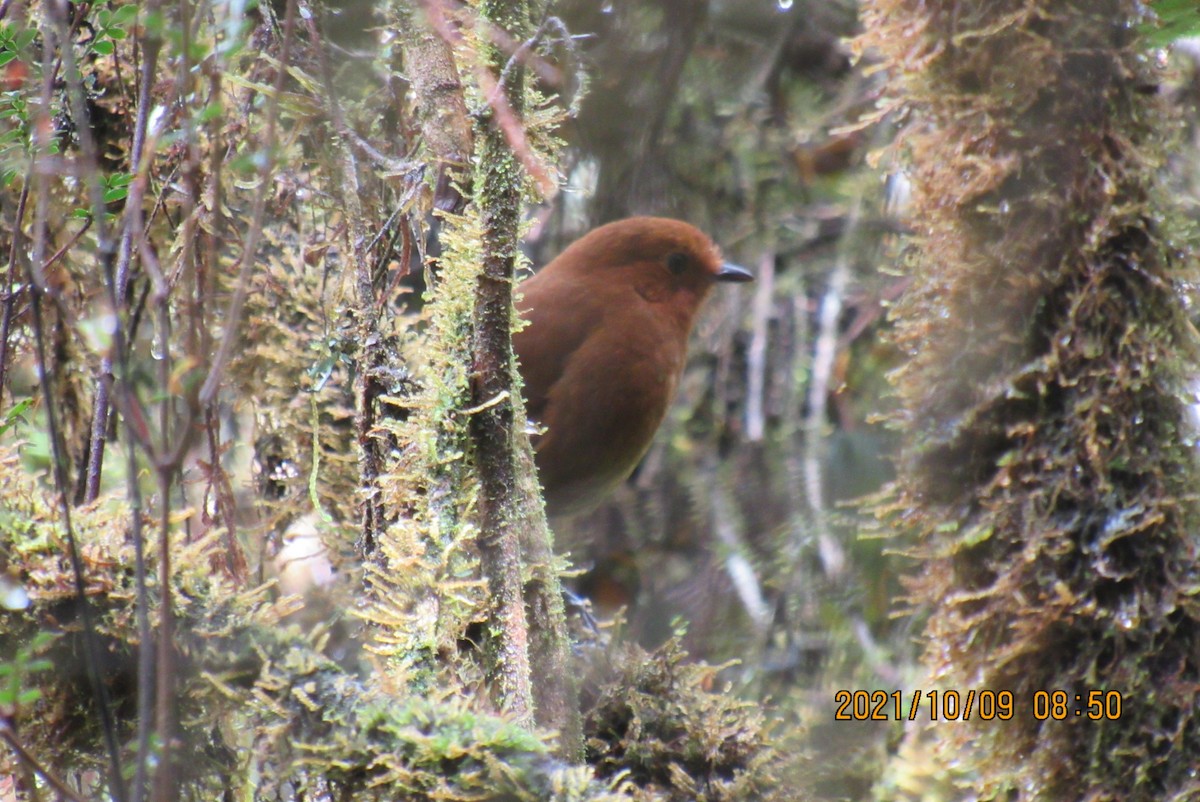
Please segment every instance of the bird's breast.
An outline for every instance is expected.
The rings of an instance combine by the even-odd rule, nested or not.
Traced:
[[[539,422],[547,429],[535,443],[538,467],[550,510],[555,514],[574,512],[590,507],[631,474],[648,448],[670,405],[686,355],[686,332],[677,332],[660,317],[646,314],[647,308],[631,305],[620,308],[620,314],[607,315],[563,362],[563,371],[546,393]]]

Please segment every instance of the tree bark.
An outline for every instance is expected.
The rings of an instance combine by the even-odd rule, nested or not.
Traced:
[[[582,736],[560,588],[544,513],[538,500],[532,453],[521,423],[524,416],[511,341],[514,271],[518,253],[523,174],[512,133],[523,111],[524,69],[515,56],[511,61],[498,47],[485,45],[487,75],[480,78],[488,106],[479,134],[480,164],[476,180],[483,226],[483,262],[477,285],[474,315],[472,440],[480,479],[481,553],[493,606],[489,661],[505,705],[516,714],[560,733],[560,753],[569,760],[582,759]],[[528,5],[491,0],[480,7],[485,22],[505,32],[514,41],[522,41],[528,33]],[[532,688],[531,671],[539,677],[536,699]],[[527,613],[534,617],[532,631]]]
[[[522,112],[523,68],[511,70],[507,82],[498,81],[504,66],[502,54],[489,46],[486,68],[496,78],[484,126],[480,134],[479,201],[482,224],[482,264],[475,295],[472,382],[474,408],[470,430],[480,482],[479,505],[481,522],[480,551],[493,607],[489,628],[489,672],[498,686],[503,705],[519,718],[532,722],[533,710],[527,627],[522,589],[520,545],[515,500],[517,474],[514,448],[513,353],[511,342],[512,292],[519,239],[522,176],[519,165],[496,119],[496,104],[503,103],[517,115]],[[527,24],[526,3],[487,2],[480,8],[484,19],[519,37]]]

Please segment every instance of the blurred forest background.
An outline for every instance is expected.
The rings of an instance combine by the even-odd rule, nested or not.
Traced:
[[[889,375],[904,363],[888,311],[908,288],[909,180],[898,136],[914,123],[897,105],[883,55],[863,40],[859,6],[847,0],[570,0],[533,5],[524,42],[482,22],[477,5],[450,0],[244,3],[207,0],[53,3],[0,1],[0,380],[0,658],[5,749],[0,761],[0,798],[123,798],[121,772],[136,800],[153,765],[176,765],[154,798],[342,799],[377,792],[382,798],[971,799],[971,769],[935,747],[929,728],[892,721],[834,721],[836,691],[929,688],[921,634],[931,606],[903,580],[921,572],[915,541],[862,508],[892,480],[899,439]],[[485,47],[497,48],[527,80],[519,135],[506,130],[526,172],[523,250],[533,270],[597,224],[646,213],[694,223],[758,280],[713,296],[697,329],[677,400],[644,463],[608,504],[575,520],[551,521],[557,550],[573,564],[566,583],[590,601],[599,632],[576,619],[588,760],[607,783],[570,795],[548,780],[534,791],[495,766],[524,753],[519,736],[475,717],[493,714],[465,646],[481,621],[477,588],[437,497],[438,481],[454,483],[453,392],[446,296],[470,286],[450,277],[478,262],[469,134],[488,113]],[[1158,174],[1189,218],[1195,215],[1199,45],[1152,50],[1190,31],[1186,24],[1143,49],[1166,70],[1154,93],[1168,106],[1170,153]],[[433,700],[391,728],[312,713],[352,697],[334,671],[402,699]],[[636,755],[634,729],[656,730],[634,695],[685,700],[657,714],[688,722]],[[151,701],[151,652],[172,639],[178,685]],[[452,707],[459,741],[398,748],[388,738],[436,732]],[[364,569],[364,534],[392,528],[400,544]],[[466,89],[430,81],[426,64],[450,57]],[[165,576],[175,584],[174,635],[153,598]],[[363,630],[411,627],[438,633],[378,640]],[[466,765],[483,776],[481,789],[448,778]],[[340,723],[363,736],[351,744],[329,734]],[[413,768],[436,749],[435,770]]]

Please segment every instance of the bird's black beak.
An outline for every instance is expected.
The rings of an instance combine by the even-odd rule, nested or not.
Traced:
[[[740,283],[749,282],[754,280],[753,274],[745,268],[731,263],[725,262],[715,275],[715,281]]]

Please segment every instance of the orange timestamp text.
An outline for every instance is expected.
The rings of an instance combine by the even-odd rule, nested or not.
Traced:
[[[834,695],[836,721],[868,721],[915,720],[922,711],[933,721],[997,720],[1006,721],[1023,712],[1011,690],[924,690],[904,691],[837,690]],[[1077,718],[1095,720],[1118,720],[1122,711],[1122,694],[1114,690],[1092,690],[1076,693],[1059,690],[1038,690],[1033,693],[1025,710],[1038,721]]]

